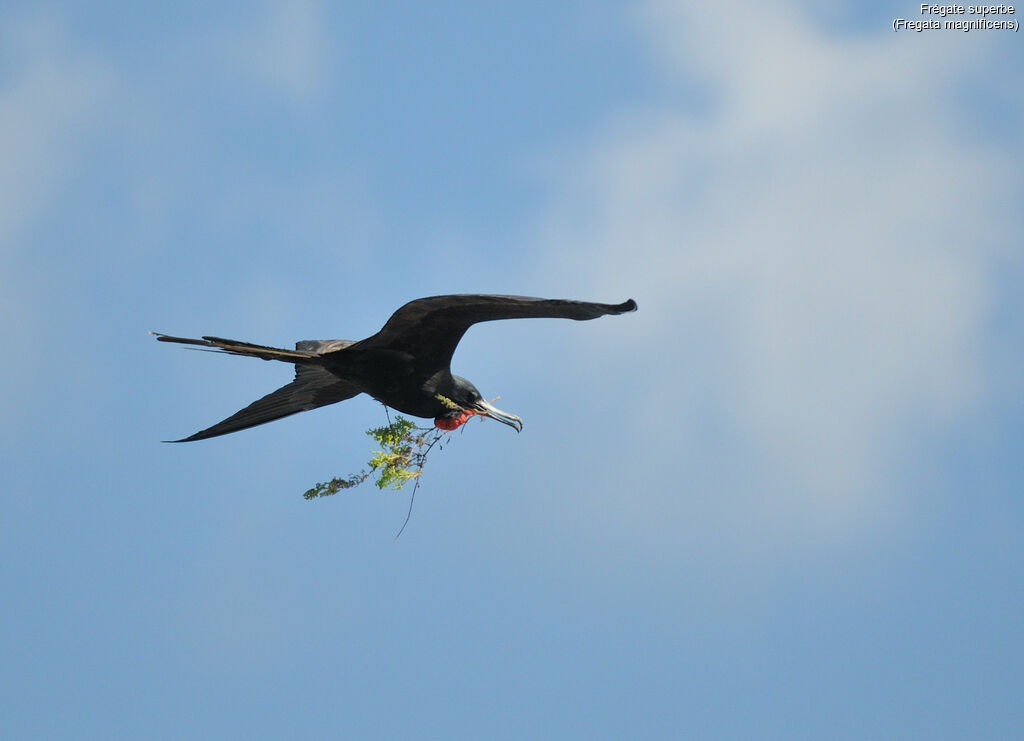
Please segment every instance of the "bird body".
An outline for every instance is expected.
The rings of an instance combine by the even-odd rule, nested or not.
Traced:
[[[440,429],[454,429],[473,415],[486,416],[521,430],[522,420],[487,403],[470,381],[450,373],[450,360],[465,331],[475,323],[504,319],[540,317],[586,320],[637,310],[632,298],[618,305],[524,297],[467,294],[429,297],[410,301],[395,312],[379,332],[361,341],[337,340],[301,341],[291,350],[207,336],[197,340],[154,333],[159,341],[199,346],[225,353],[293,363],[296,371],[295,380],[211,427],[175,442],[193,441],[223,435],[365,393],[392,408],[410,415],[433,419]]]

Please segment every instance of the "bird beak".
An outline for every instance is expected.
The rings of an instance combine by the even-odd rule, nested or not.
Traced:
[[[521,432],[523,425],[522,420],[516,415],[504,412],[485,401],[481,400],[471,408],[474,414],[485,416],[512,427],[518,432]]]

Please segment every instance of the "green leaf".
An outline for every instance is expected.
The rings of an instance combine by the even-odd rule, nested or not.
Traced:
[[[400,489],[407,483],[420,478],[429,450],[449,432],[431,428],[422,428],[400,415],[396,415],[395,420],[389,425],[368,430],[366,434],[372,437],[383,448],[374,451],[368,465],[370,470],[320,483],[305,492],[304,497],[310,499],[333,495],[342,489],[351,488],[363,482],[372,475],[376,477],[374,482],[379,489]]]

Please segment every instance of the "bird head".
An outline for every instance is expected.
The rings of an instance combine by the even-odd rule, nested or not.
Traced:
[[[489,417],[514,428],[519,433],[522,428],[522,420],[517,416],[498,409],[485,400],[473,384],[466,379],[458,376],[452,376],[452,381],[447,394],[439,395],[439,399],[446,407],[450,406],[446,402],[452,402],[453,406],[445,413],[437,417],[433,423],[440,429],[454,430],[466,422],[473,415]]]

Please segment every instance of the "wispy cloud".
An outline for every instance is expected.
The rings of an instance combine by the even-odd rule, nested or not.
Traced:
[[[35,16],[6,21],[1,32],[8,57],[4,80],[0,85],[0,204],[0,249],[6,252],[21,229],[37,217],[66,177],[76,166],[76,145],[93,130],[102,102],[109,90],[111,76],[101,60],[70,43],[60,24],[48,16]]]
[[[322,6],[314,0],[300,0],[296,2],[275,2],[268,6],[265,16],[239,36],[231,45],[232,56],[250,75],[252,79],[264,85],[270,90],[295,102],[308,102],[320,91],[328,79],[327,44]]]
[[[25,265],[33,263],[31,231],[55,204],[63,187],[81,165],[82,143],[95,134],[103,118],[103,106],[111,91],[112,75],[101,59],[70,41],[62,25],[48,14],[8,18],[0,31],[0,44],[5,50],[5,73],[0,83],[0,332],[11,347],[35,347],[48,328],[41,307],[49,304],[50,277],[38,269],[25,271]],[[19,389],[19,394],[4,394],[1,415],[12,424],[4,428],[13,431],[13,407],[32,394],[29,359],[6,367],[3,373],[6,387]]]
[[[1009,248],[1017,233],[1004,197],[1022,160],[969,133],[954,80],[970,82],[992,72],[985,54],[942,37],[914,41],[880,31],[859,37],[831,38],[793,6],[740,4],[721,14],[668,2],[650,2],[638,16],[638,27],[666,79],[658,98],[623,114],[588,144],[568,168],[541,228],[556,265],[550,274],[579,276],[596,296],[636,293],[643,311],[621,339],[624,354],[640,362],[650,396],[630,403],[649,412],[624,417],[624,438],[645,441],[633,460],[664,482],[685,448],[696,463],[720,457],[723,444],[735,471],[758,471],[758,478],[707,476],[706,488],[723,487],[758,511],[772,508],[763,493],[780,494],[773,519],[794,521],[816,511],[815,523],[864,515],[895,488],[898,460],[916,453],[921,440],[964,419],[988,390],[989,372],[983,360],[994,290],[991,280],[995,259]],[[649,438],[668,421],[698,428],[671,453]],[[677,90],[703,88],[700,104]],[[633,501],[630,517],[645,517]]]

